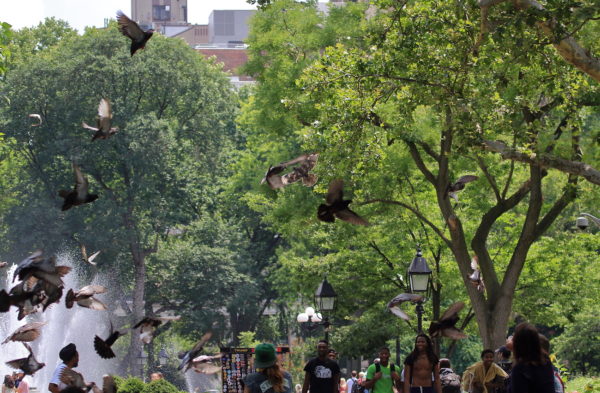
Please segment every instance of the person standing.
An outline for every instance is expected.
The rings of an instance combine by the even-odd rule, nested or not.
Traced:
[[[481,361],[477,362],[466,369],[463,375],[462,382],[462,389],[471,393],[493,393],[496,388],[503,388],[504,381],[509,375],[500,367],[494,363],[494,352],[490,349],[484,349],[481,353]]]
[[[273,344],[263,343],[256,346],[254,353],[254,366],[257,371],[248,375],[244,378],[244,393],[292,393],[293,386],[291,374],[282,370],[277,362],[276,350]]]
[[[399,372],[394,365],[389,363],[390,353],[389,348],[385,347],[382,347],[379,352],[379,361],[372,364],[368,367],[366,375],[366,381],[363,385],[367,389],[373,393],[393,393],[393,385],[400,386],[400,377]],[[401,391],[402,387],[397,390]]]
[[[554,374],[551,362],[544,354],[541,347],[538,331],[534,326],[528,323],[520,323],[515,329],[515,333],[513,337],[513,344],[514,364],[511,373],[509,387],[510,393],[554,393]]]
[[[339,393],[347,393],[347,383],[345,378],[340,378],[339,391]]]
[[[357,391],[358,386],[358,384],[356,388],[354,388],[356,391],[353,391],[353,388],[354,384],[358,381],[357,376],[357,372],[356,370],[352,370],[351,373],[351,378],[348,379],[346,383],[347,385],[347,393],[358,393],[358,389]]]
[[[4,380],[2,386],[2,393],[14,393],[15,391],[15,386],[14,381],[11,375],[5,375]]]
[[[439,372],[439,360],[433,351],[431,339],[423,333],[419,333],[415,340],[415,347],[405,360],[404,365],[405,374],[403,390],[404,393],[442,393]]]
[[[310,393],[338,393],[340,377],[340,370],[339,366],[336,362],[329,359],[328,355],[329,345],[326,340],[320,340],[317,345],[317,357],[309,361],[304,367],[305,375],[302,391],[302,393],[307,393],[310,389]]]
[[[79,356],[75,344],[71,343],[61,349],[59,353],[59,357],[62,362],[56,368],[48,386],[48,390],[52,393],[60,393],[67,385],[60,381],[60,377],[64,368],[68,368],[72,369],[78,366]]]

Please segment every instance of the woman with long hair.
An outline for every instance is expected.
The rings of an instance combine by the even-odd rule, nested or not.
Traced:
[[[262,343],[255,348],[254,355],[254,365],[256,372],[247,375],[244,380],[244,393],[292,393],[293,385],[291,375],[281,369],[277,362],[276,352],[275,347],[271,344]]]
[[[516,326],[513,342],[514,366],[511,372],[509,390],[512,393],[554,393],[554,375],[552,365],[542,349],[537,329],[532,325],[528,323],[522,323]]]
[[[421,333],[416,336],[414,349],[406,358],[404,364],[404,393],[441,393],[441,386],[439,374],[440,369],[439,364],[439,358],[435,355],[431,339],[425,334]]]

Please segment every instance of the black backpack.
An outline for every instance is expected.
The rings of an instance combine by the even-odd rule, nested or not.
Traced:
[[[461,383],[460,376],[455,373],[452,370],[446,369],[442,372],[440,372],[440,380],[442,388],[442,393],[460,393]]]
[[[358,383],[358,379],[356,378],[352,378],[353,380],[353,382],[351,390],[352,391],[348,393],[360,393],[364,392],[364,387],[363,387]]]
[[[381,371],[381,367],[380,363],[375,363],[376,371],[376,373]],[[390,373],[393,372],[395,372],[395,366],[392,362],[390,365]]]

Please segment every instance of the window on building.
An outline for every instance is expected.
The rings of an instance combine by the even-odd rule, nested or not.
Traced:
[[[156,21],[169,21],[170,19],[170,6],[168,5],[154,5],[153,8],[153,20]]]

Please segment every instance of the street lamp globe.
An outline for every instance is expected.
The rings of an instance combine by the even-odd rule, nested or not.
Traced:
[[[309,318],[315,315],[315,310],[314,308],[309,306],[305,309],[305,313]]]
[[[428,266],[426,260],[422,255],[420,247],[417,249],[417,253],[415,257],[412,261],[409,267],[408,272],[410,287],[412,293],[425,293],[429,289],[429,285],[430,279],[432,272]]]
[[[297,317],[297,322],[300,323],[304,323],[309,321],[309,317],[307,313],[299,313]]]
[[[320,312],[330,312],[335,310],[336,302],[337,295],[330,283],[325,278],[320,284],[315,293],[315,303],[317,307]]]

